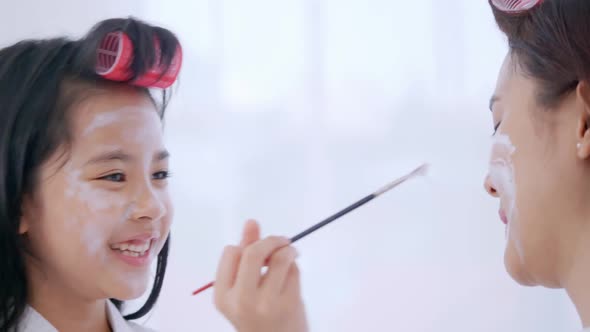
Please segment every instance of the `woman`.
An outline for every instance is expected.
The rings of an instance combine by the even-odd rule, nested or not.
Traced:
[[[500,199],[500,215],[507,227],[507,245],[505,253],[505,264],[510,275],[522,285],[540,285],[552,288],[564,288],[575,305],[584,326],[590,327],[590,205],[590,1],[584,0],[507,1],[491,0],[490,3],[497,23],[508,39],[509,49],[499,74],[496,90],[490,103],[495,131],[495,143],[493,148],[489,174],[484,184],[489,194]]]
[[[132,19],[113,19],[101,22],[83,39],[74,41],[61,38],[21,42],[0,50],[0,254],[0,331],[110,331],[119,332],[148,330],[129,321],[143,316],[151,310],[158,297],[165,275],[173,210],[167,187],[169,155],[163,143],[162,124],[167,98],[166,92],[159,101],[151,94],[150,89],[169,86],[176,77],[166,77],[180,62],[180,44],[170,31]],[[297,332],[308,331],[299,288],[299,274],[295,263],[296,253],[286,238],[272,237],[260,241],[257,223],[251,222],[246,225],[241,246],[227,247],[220,263],[216,281],[215,296],[217,306],[239,332]],[[106,59],[97,57],[97,50],[123,44],[127,43],[131,61],[117,72],[97,66]],[[147,302],[136,312],[123,317],[120,311],[123,301],[138,298],[147,290],[151,274],[150,264],[157,259],[156,277]],[[263,277],[260,270],[267,261],[268,271]],[[117,43],[104,41],[117,35]]]

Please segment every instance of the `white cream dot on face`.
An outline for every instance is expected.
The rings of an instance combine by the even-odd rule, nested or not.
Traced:
[[[96,115],[88,126],[83,130],[83,136],[88,136],[100,129],[119,122],[124,121],[133,122],[134,118],[140,118],[145,115],[146,109],[139,107],[122,107],[124,108],[117,109]],[[140,143],[144,142],[149,134],[143,131],[138,131],[130,130],[123,133],[122,140]],[[150,112],[156,112],[152,110],[147,110]]]
[[[493,148],[497,148],[502,149],[502,153],[504,153],[510,156],[516,151],[516,149],[513,145],[508,135],[498,133],[496,136],[495,134],[492,141],[493,145]]]
[[[489,168],[489,176],[492,185],[500,195],[504,206],[502,206],[509,220],[513,218],[516,212],[516,186],[514,178],[514,168],[511,157],[515,153],[516,149],[512,143],[508,135],[498,133],[493,138],[492,153],[492,157]]]
[[[105,246],[105,240],[111,235],[104,232],[108,231],[101,226],[102,223],[101,218],[113,218],[112,213],[118,211],[124,203],[99,189],[93,188],[91,184],[83,180],[81,174],[81,170],[75,168],[70,164],[63,166],[66,173],[66,189],[65,194],[68,199],[75,200],[81,203],[84,208],[78,211],[72,211],[72,216],[65,221],[74,229],[79,229],[82,242],[91,255],[96,256]]]
[[[102,235],[104,232],[100,227],[93,222],[91,221],[85,223],[83,228],[81,230],[81,237],[83,242],[88,250],[90,254],[96,257],[101,249],[105,249],[104,238],[106,234]],[[99,255],[100,257],[104,259],[104,255]]]
[[[66,197],[76,199],[86,204],[87,207],[93,212],[99,212],[120,206],[121,202],[115,199],[111,196],[93,187],[81,178],[81,170],[77,169],[72,169],[72,167],[67,167],[66,170],[68,175],[67,178]]]
[[[512,165],[508,161],[501,159],[497,159],[490,162],[489,171],[490,180],[496,191],[500,193],[505,205],[502,207],[509,220],[512,219],[516,208],[515,195],[516,197],[513,169]]]
[[[96,130],[109,125],[119,120],[122,111],[126,109],[122,109],[117,111],[105,113],[97,114],[94,118],[92,122],[88,127],[86,127],[83,133],[83,136],[87,136]]]
[[[141,107],[123,107],[107,112],[103,112],[94,116],[91,123],[85,128],[83,132],[83,136],[87,136],[100,129],[108,126],[118,122],[124,121],[139,115],[147,110]]]
[[[489,168],[489,176],[492,185],[499,194],[502,203],[502,207],[508,219],[507,232],[507,237],[514,245],[517,253],[522,261],[524,258],[524,250],[522,244],[519,239],[520,235],[518,222],[515,220],[518,212],[517,206],[516,191],[515,174],[512,156],[516,152],[516,148],[512,143],[509,136],[505,134],[498,133],[493,137],[492,156]]]

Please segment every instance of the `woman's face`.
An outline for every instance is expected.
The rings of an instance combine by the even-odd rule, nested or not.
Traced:
[[[588,183],[588,165],[580,156],[576,144],[583,141],[587,131],[588,113],[580,95],[580,88],[566,96],[555,109],[542,108],[536,101],[537,83],[523,74],[511,55],[508,54],[501,69],[491,106],[494,126],[498,126],[494,135],[488,176],[485,181],[486,190],[493,196],[499,198],[501,219],[507,224],[507,244],[505,254],[505,264],[512,277],[522,284],[561,287],[563,275],[572,267],[580,243],[579,238],[586,223],[583,218],[589,215],[590,187]]]
[[[172,214],[172,208],[167,187],[168,155],[163,142],[161,121],[151,100],[145,95],[134,90],[124,88],[115,90],[111,89],[88,99],[70,111],[72,140],[71,146],[61,149],[40,169],[40,181],[34,195],[25,206],[20,232],[26,232],[32,253],[28,261],[29,275],[40,275],[48,286],[69,289],[88,299],[111,298],[125,300],[139,297],[147,290],[151,274],[150,267],[168,237]]]

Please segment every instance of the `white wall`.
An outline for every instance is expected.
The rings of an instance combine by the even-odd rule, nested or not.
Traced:
[[[482,188],[492,127],[487,105],[506,46],[495,26],[486,1],[312,0],[171,0],[117,1],[111,0],[98,3],[75,1],[5,3],[0,14],[1,42],[64,32],[81,34],[101,17],[132,14],[174,29],[182,40],[187,54],[181,84],[169,113],[167,136],[173,154],[174,192],[177,207],[171,261],[161,301],[147,324],[166,331],[185,331],[188,324],[195,331],[231,331],[211,305],[211,293],[192,298],[189,291],[212,278],[222,246],[237,239],[242,222],[248,217],[260,218],[265,232],[292,235],[343,207],[422,162],[432,162],[432,176],[409,183],[298,244],[304,278],[304,294],[313,331],[575,331],[579,324],[572,306],[561,291],[521,288],[512,282],[503,269],[504,228],[497,219],[497,203],[485,195]]]
[[[0,0],[0,26],[1,30],[0,37],[0,43],[5,44],[28,38],[40,38],[66,34],[76,36],[83,34],[93,25],[100,20],[116,16],[138,15],[144,4],[142,0],[128,0],[124,1],[112,0],[103,0],[94,2],[70,0],[35,1],[31,0],[16,1]]]

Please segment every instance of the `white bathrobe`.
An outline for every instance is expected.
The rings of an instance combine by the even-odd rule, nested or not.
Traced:
[[[56,328],[51,325],[44,317],[31,307],[29,305],[26,309],[19,326],[18,330],[12,332],[59,332]],[[132,322],[129,322],[124,319],[119,311],[111,301],[107,301],[107,313],[110,325],[113,332],[153,332],[155,331]]]

